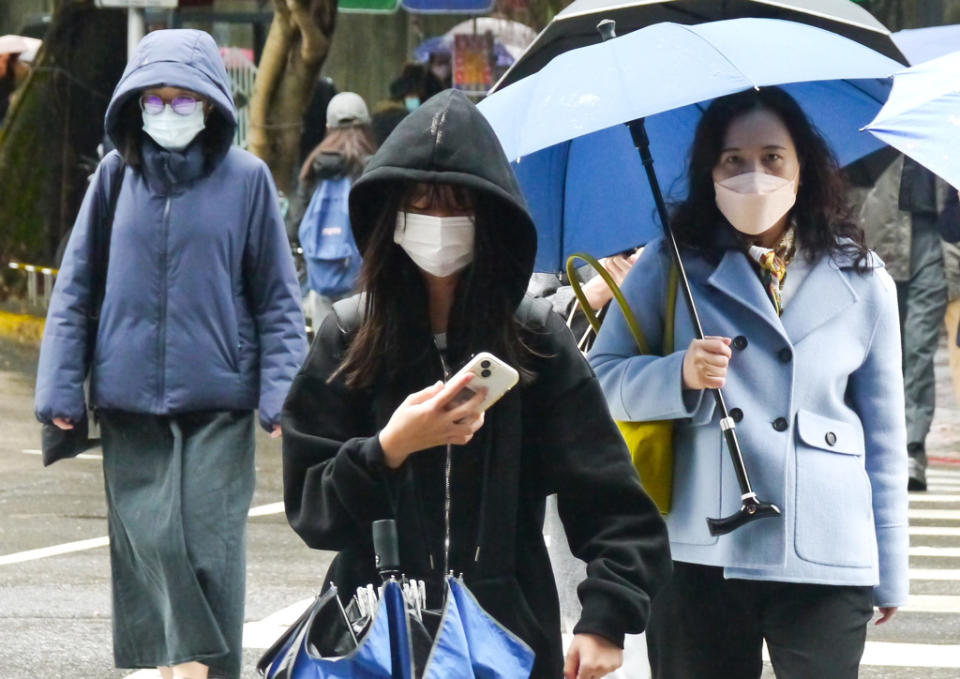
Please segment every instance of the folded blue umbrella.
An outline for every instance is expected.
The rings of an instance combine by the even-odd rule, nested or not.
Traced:
[[[892,91],[886,104],[866,128],[879,139],[898,149],[955,187],[960,187],[960,51],[918,64],[894,75]]]
[[[601,257],[634,247],[662,233],[644,169],[624,123],[645,118],[657,177],[668,199],[685,196],[684,169],[696,124],[711,99],[753,87],[779,85],[793,94],[832,147],[841,164],[849,163],[881,147],[882,143],[859,130],[878,112],[890,89],[888,77],[903,65],[845,37],[808,25],[773,19],[735,19],[688,26],[670,23],[655,24],[605,42],[559,54],[541,70],[491,95],[479,105],[513,163],[537,226],[539,240],[536,271],[561,271],[568,255],[582,250]]]

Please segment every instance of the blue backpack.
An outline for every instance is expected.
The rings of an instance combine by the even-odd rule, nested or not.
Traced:
[[[321,181],[315,190],[300,224],[298,235],[306,264],[309,288],[324,296],[337,298],[353,290],[361,267],[361,257],[354,240],[349,219],[348,197],[352,182],[349,177]]]

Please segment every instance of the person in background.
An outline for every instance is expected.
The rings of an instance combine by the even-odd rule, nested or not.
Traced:
[[[411,112],[417,109],[427,98],[426,84],[427,76],[427,70],[423,64],[412,62],[405,64],[399,76],[389,86],[389,98],[378,102],[374,107],[371,124],[375,140],[378,146],[382,144],[398,124]]]
[[[254,489],[255,408],[263,429],[279,437],[281,405],[307,350],[299,291],[272,178],[264,162],[232,144],[237,120],[229,80],[217,46],[209,34],[194,30],[162,30],[149,33],[139,44],[113,94],[106,115],[106,132],[118,149],[107,154],[93,177],[69,240],[49,308],[38,366],[35,409],[39,420],[69,430],[86,415],[83,379],[91,372],[92,405],[98,410],[101,431],[112,572],[114,661],[122,668],[158,668],[163,679],[238,679],[241,672],[245,585],[245,527]],[[92,358],[88,363],[87,317],[93,307],[94,241],[113,195],[116,200],[105,289]]]
[[[364,259],[359,296],[339,302],[322,326],[284,406],[284,499],[289,523],[311,548],[339,551],[327,575],[343,593],[378,580],[371,534],[373,520],[396,519],[401,567],[408,577],[426,580],[428,607],[439,607],[447,573],[460,573],[482,607],[534,650],[533,679],[600,679],[620,665],[623,634],[642,631],[651,597],[669,575],[666,536],[658,510],[642,488],[620,434],[606,410],[598,384],[561,319],[541,300],[524,299],[536,250],[536,232],[515,177],[489,124],[464,94],[449,89],[427,101],[400,124],[370,162],[350,194],[351,225]],[[574,554],[586,563],[578,589],[583,609],[564,665],[556,589],[542,533],[545,498],[555,492]],[[484,412],[482,388],[464,402],[451,403],[471,376],[451,377],[459,366],[478,351],[488,351],[520,372],[522,381]]]
[[[20,58],[21,52],[0,53],[0,127],[4,123],[13,93],[26,77],[30,69],[28,63]]]
[[[298,237],[305,258],[309,290],[304,300],[304,310],[313,328],[318,328],[334,302],[354,290],[362,260],[353,239],[349,218],[348,197],[352,184],[360,175],[369,159],[376,150],[370,126],[370,116],[364,100],[356,93],[342,92],[331,99],[326,112],[327,135],[305,160],[299,176],[297,204],[307,204],[299,224]]]
[[[672,501],[667,520],[674,566],[673,578],[655,598],[646,637],[654,679],[760,679],[764,641],[779,679],[855,679],[864,648],[868,623],[878,606],[882,624],[906,601],[909,587],[905,428],[896,289],[882,262],[865,247],[862,231],[849,218],[843,182],[828,146],[790,95],[778,88],[759,88],[713,100],[698,123],[688,162],[688,197],[673,209],[672,223],[707,338],[696,340],[688,308],[678,303],[674,315],[674,352],[664,356],[661,348],[671,255],[663,239],[649,243],[624,282],[623,291],[654,353],[640,356],[622,313],[612,306],[589,356],[615,419],[631,421],[673,420],[674,471]],[[711,534],[705,518],[729,516],[741,509],[741,492],[721,431],[733,421],[756,495],[780,507],[782,516],[754,521],[720,537]],[[722,388],[730,418],[724,421],[709,390]]]
[[[317,84],[312,97],[303,117],[303,129],[300,142],[299,163],[303,163],[307,157],[325,137],[327,132],[326,113],[330,101],[338,92],[334,81],[328,77],[322,76],[317,78]]]
[[[859,204],[858,221],[866,235],[866,242],[881,258],[897,285],[902,340],[903,370],[909,463],[908,488],[917,491],[926,490],[926,440],[935,412],[935,390],[934,355],[939,342],[941,325],[947,308],[948,290],[941,238],[937,230],[937,218],[943,210],[948,191],[947,184],[911,159],[891,149],[883,149],[846,170],[854,186],[851,199]],[[865,182],[867,187],[855,188]]]

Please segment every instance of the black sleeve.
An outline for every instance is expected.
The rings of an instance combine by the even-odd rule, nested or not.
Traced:
[[[940,215],[937,222],[937,227],[941,237],[948,242],[954,243],[960,241],[960,198],[957,191],[951,187],[948,192],[943,212]]]
[[[371,403],[366,392],[348,389],[339,377],[332,381],[328,379],[339,364],[345,341],[332,313],[325,320],[314,341],[305,363],[293,382],[282,412],[283,483],[286,514],[292,528],[313,548],[339,550],[353,544],[369,542],[369,528],[373,520],[392,516],[388,477],[393,473],[383,464],[383,453],[373,421]]]
[[[537,407],[526,407],[524,426],[534,468],[528,471],[538,479],[542,494],[557,493],[559,512],[573,555],[587,563],[587,578],[577,587],[583,610],[573,633],[593,633],[622,646],[624,633],[639,633],[645,628],[652,596],[669,577],[672,568],[666,527],[655,505],[642,488],[623,439],[608,412],[599,383],[558,316],[552,313],[539,343],[546,341],[548,346],[541,346],[537,382],[529,389]]]

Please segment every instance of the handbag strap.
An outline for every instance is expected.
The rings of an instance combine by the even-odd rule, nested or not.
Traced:
[[[576,271],[576,260],[581,260],[587,263],[606,283],[620,307],[627,324],[641,354],[651,353],[644,334],[634,314],[620,288],[610,274],[596,258],[586,253],[574,253],[568,257],[566,264],[567,274],[572,288],[580,306],[594,331],[599,332],[601,321],[589,304],[583,291],[581,282]],[[663,334],[663,355],[673,353],[674,337],[674,321],[679,273],[675,263],[671,262],[668,278],[667,298]]]

